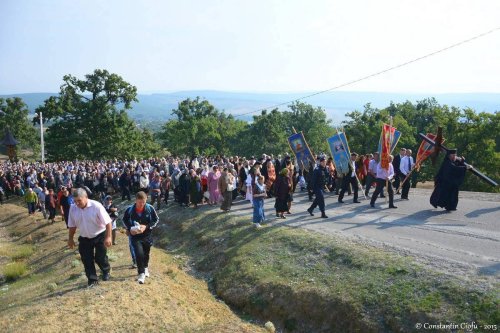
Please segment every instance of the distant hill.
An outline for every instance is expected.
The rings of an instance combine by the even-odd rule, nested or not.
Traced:
[[[139,121],[147,121],[156,120],[165,121],[171,117],[171,110],[176,108],[179,102],[187,98],[194,98],[198,96],[206,99],[216,107],[234,115],[259,110],[264,108],[272,109],[275,105],[291,101],[309,94],[308,92],[298,93],[259,93],[208,91],[202,90],[198,91],[184,91],[168,93],[138,94],[139,103],[134,103],[133,108],[129,113],[131,117]],[[337,123],[344,119],[345,113],[355,110],[362,110],[365,104],[371,103],[373,107],[382,108],[388,106],[390,102],[401,103],[407,100],[414,102],[430,97],[435,97],[439,103],[463,108],[468,107],[472,108],[479,112],[483,111],[488,112],[500,111],[500,93],[461,93],[439,94],[413,94],[391,93],[334,91],[322,94],[303,100],[311,105],[324,107],[330,119]],[[11,95],[0,95],[3,98],[17,96],[22,98],[28,106],[31,112],[45,100],[56,93],[24,93]],[[251,120],[253,115],[248,115],[241,118],[247,120]],[[279,107],[285,109],[286,105]]]

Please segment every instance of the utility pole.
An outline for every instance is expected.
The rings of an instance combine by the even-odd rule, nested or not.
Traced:
[[[44,144],[44,137],[43,120],[43,116],[41,111],[39,112],[40,122],[40,126],[41,144],[41,159],[42,163],[45,163],[45,159]]]

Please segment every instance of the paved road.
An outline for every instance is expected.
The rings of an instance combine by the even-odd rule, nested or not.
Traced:
[[[328,194],[325,197],[328,219],[320,219],[317,208],[313,218],[306,211],[310,204],[305,193],[296,193],[292,209],[292,215],[288,215],[286,220],[280,223],[310,229],[324,233],[342,235],[366,242],[380,245],[427,259],[426,261],[440,265],[444,261],[447,268],[457,266],[477,274],[496,278],[500,277],[500,194],[492,194],[469,192],[461,192],[457,211],[448,213],[442,209],[435,209],[429,204],[430,190],[410,189],[410,201],[401,201],[397,194],[395,204],[399,209],[387,209],[383,199],[378,199],[375,209],[369,207],[368,201],[361,198],[362,204],[352,204],[352,196],[346,196],[343,204],[337,203],[337,196]],[[251,216],[252,209],[247,201],[235,202],[233,214]],[[265,204],[266,216],[271,223],[278,223],[274,218],[274,199],[268,199]]]

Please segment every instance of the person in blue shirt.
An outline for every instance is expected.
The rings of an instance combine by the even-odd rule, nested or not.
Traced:
[[[137,281],[141,284],[145,284],[145,278],[150,276],[149,267],[150,249],[153,244],[152,231],[157,225],[159,220],[158,216],[153,206],[146,203],[147,199],[146,193],[139,191],[136,195],[135,204],[131,206],[126,210],[123,218],[123,222],[127,229],[127,233],[131,236],[132,246],[134,250],[138,271],[138,277]]]

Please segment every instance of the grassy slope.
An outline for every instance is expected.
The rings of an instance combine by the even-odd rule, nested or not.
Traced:
[[[277,323],[287,331],[335,331],[384,332],[414,331],[414,325],[419,322],[440,323],[453,322],[457,323],[474,321],[483,324],[500,323],[498,283],[487,290],[476,288],[473,281],[466,281],[434,272],[417,264],[411,260],[376,248],[352,243],[340,237],[330,237],[303,230],[271,225],[256,231],[249,223],[250,218],[237,218],[205,208],[195,211],[173,207],[168,209],[168,228],[164,229],[159,243],[173,252],[190,256],[197,271],[208,279],[216,292],[227,302],[255,316]]]
[[[102,282],[96,289],[86,289],[86,280],[78,254],[66,248],[67,232],[62,221],[50,226],[39,218],[27,217],[27,209],[8,204],[0,207],[0,270],[4,269],[14,257],[27,263],[28,272],[17,281],[0,284],[0,325],[2,332],[118,331],[136,332],[155,331],[182,332],[260,332],[261,328],[243,321],[231,312],[228,306],[216,300],[208,290],[207,284],[188,275],[182,270],[183,262],[159,249],[153,249],[151,266],[152,276],[145,285],[136,284],[136,270],[131,270],[127,236],[118,234],[118,244],[109,251],[112,268],[112,279],[108,282]],[[32,245],[34,252],[29,252]]]

